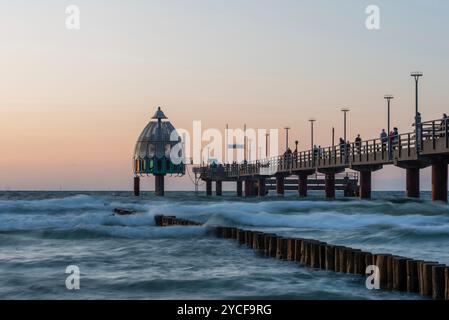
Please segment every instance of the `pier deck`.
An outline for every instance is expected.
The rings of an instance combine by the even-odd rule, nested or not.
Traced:
[[[397,135],[390,143],[379,138],[346,144],[282,155],[265,159],[237,164],[211,165],[194,168],[194,173],[206,182],[207,193],[211,195],[211,181],[218,183],[220,190],[222,181],[236,181],[238,185],[243,181],[247,184],[262,185],[262,192],[255,193],[263,196],[266,192],[265,184],[267,179],[276,179],[278,194],[284,194],[284,178],[294,175],[299,176],[298,188],[299,194],[306,197],[308,176],[317,173],[324,174],[326,197],[331,198],[335,197],[335,175],[349,169],[359,172],[359,191],[360,197],[366,199],[371,197],[371,173],[381,169],[386,165],[393,165],[407,170],[407,197],[419,197],[419,170],[432,165],[432,187],[433,201],[447,201],[447,167],[449,160],[449,132],[448,119],[439,119],[421,123],[418,133],[418,139],[415,131]],[[245,195],[254,195],[255,192],[246,191],[248,189],[253,189],[251,185],[247,188],[245,185]],[[237,189],[238,194],[242,193]]]

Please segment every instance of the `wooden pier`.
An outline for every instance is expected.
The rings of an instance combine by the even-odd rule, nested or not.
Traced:
[[[276,192],[281,195],[285,193],[285,178],[297,175],[299,196],[306,197],[309,186],[309,177],[317,173],[324,175],[324,189],[327,198],[334,198],[336,187],[336,175],[350,169],[359,173],[359,188],[358,193],[361,199],[371,199],[371,173],[380,170],[387,165],[393,165],[406,170],[406,196],[413,198],[418,198],[420,194],[420,169],[432,166],[432,200],[447,202],[448,181],[449,145],[449,131],[448,118],[422,122],[419,126],[418,135],[414,132],[400,134],[391,142],[382,141],[380,138],[340,145],[336,145],[318,150],[307,150],[256,161],[237,164],[223,164],[203,166],[194,168],[194,173],[206,182],[206,193],[212,196],[212,182],[216,184],[216,195],[222,195],[222,182],[227,181],[237,182],[237,195],[243,195],[242,188],[244,183],[244,196],[266,196],[267,182],[276,179]]]

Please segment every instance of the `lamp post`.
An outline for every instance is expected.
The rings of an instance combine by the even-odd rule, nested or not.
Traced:
[[[336,128],[332,127],[332,147],[335,147],[335,129]]]
[[[246,164],[247,160],[247,144],[246,129],[246,124],[244,124],[244,161]]]
[[[346,144],[347,138],[347,112],[351,111],[350,110],[349,108],[342,108],[341,111],[343,112],[344,116],[344,140]]]
[[[225,135],[225,150],[224,159],[223,163],[227,164],[228,162],[228,139],[227,141],[229,128],[228,124],[226,124]]]
[[[423,76],[423,72],[416,71],[411,73],[411,76],[414,78],[415,82],[415,133],[416,145],[416,149],[419,153],[421,150],[421,138],[422,133],[421,126],[421,118],[419,112],[419,101],[418,90],[419,78]]]
[[[207,147],[207,163],[210,164],[210,147]]]
[[[419,111],[418,106],[418,90],[419,78],[423,76],[423,73],[418,71],[414,71],[416,72],[412,72],[411,75],[414,78],[415,82],[415,119],[418,114]]]
[[[309,119],[310,124],[311,122],[311,149],[313,153],[314,139],[314,122],[317,120],[313,118],[311,118],[312,119]]]
[[[288,150],[289,144],[288,137],[288,133],[291,128],[287,126],[287,127],[284,128],[286,132],[286,151]]]
[[[394,96],[390,94],[388,94],[383,97],[387,100],[387,128],[388,154],[389,160],[391,160],[391,150],[390,131],[390,104],[392,99],[394,99]]]
[[[266,158],[268,158],[268,143],[269,133],[267,133],[265,134],[266,142],[265,140],[266,144],[265,146],[266,148]]]
[[[248,162],[251,162],[251,141],[253,141],[249,138],[247,138],[248,148]]]

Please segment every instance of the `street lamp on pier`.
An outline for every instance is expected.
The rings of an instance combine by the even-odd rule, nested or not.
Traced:
[[[416,149],[419,153],[421,150],[422,132],[421,123],[421,117],[419,111],[419,101],[418,90],[419,78],[423,76],[423,72],[416,71],[411,73],[411,76],[414,78],[415,82],[415,133],[416,145]]]
[[[394,96],[390,94],[388,94],[383,97],[387,100],[387,132],[388,150],[389,160],[391,160],[391,150],[390,131],[390,104],[392,99],[394,99]],[[383,144],[383,141],[382,142]]]
[[[316,122],[316,119],[314,118],[310,118],[309,121],[311,124],[311,150],[313,150],[314,142],[314,122]]]
[[[291,128],[287,126],[287,127],[284,128],[286,132],[286,151],[288,150],[289,146],[288,135],[289,131]]]
[[[347,113],[351,110],[348,108],[342,108],[341,111],[343,112],[344,116],[344,140],[346,144],[347,138]]]

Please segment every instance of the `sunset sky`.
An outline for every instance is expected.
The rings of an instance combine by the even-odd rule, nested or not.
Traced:
[[[193,120],[200,120],[204,128],[224,129],[227,122],[231,127],[276,128],[291,127],[290,141],[299,140],[301,150],[310,148],[309,117],[315,117],[315,143],[326,147],[331,144],[331,127],[335,126],[337,138],[342,135],[343,119],[340,109],[347,106],[351,109],[348,118],[348,136],[352,140],[358,132],[365,139],[378,137],[382,128],[386,128],[386,107],[383,97],[387,92],[395,95],[392,106],[392,124],[404,132],[411,129],[414,113],[414,84],[409,73],[417,69],[425,73],[420,83],[422,120],[438,119],[445,112],[449,113],[449,1],[415,0],[380,1],[347,0],[269,1],[259,0],[149,1],[138,0],[8,1],[0,0],[0,190],[130,190],[133,176],[131,162],[135,142],[159,104],[175,126],[191,130]],[[390,167],[374,174],[374,190],[403,190],[405,186],[405,170]],[[67,30],[65,8],[73,4],[79,6],[81,13],[81,30]],[[372,3],[380,7],[380,30],[367,30],[365,8]],[[194,190],[187,177],[167,179],[168,189]],[[422,190],[428,190],[430,185],[429,170],[422,170]],[[144,189],[153,188],[153,179],[146,179]],[[280,147],[284,149],[284,135],[280,134]]]

